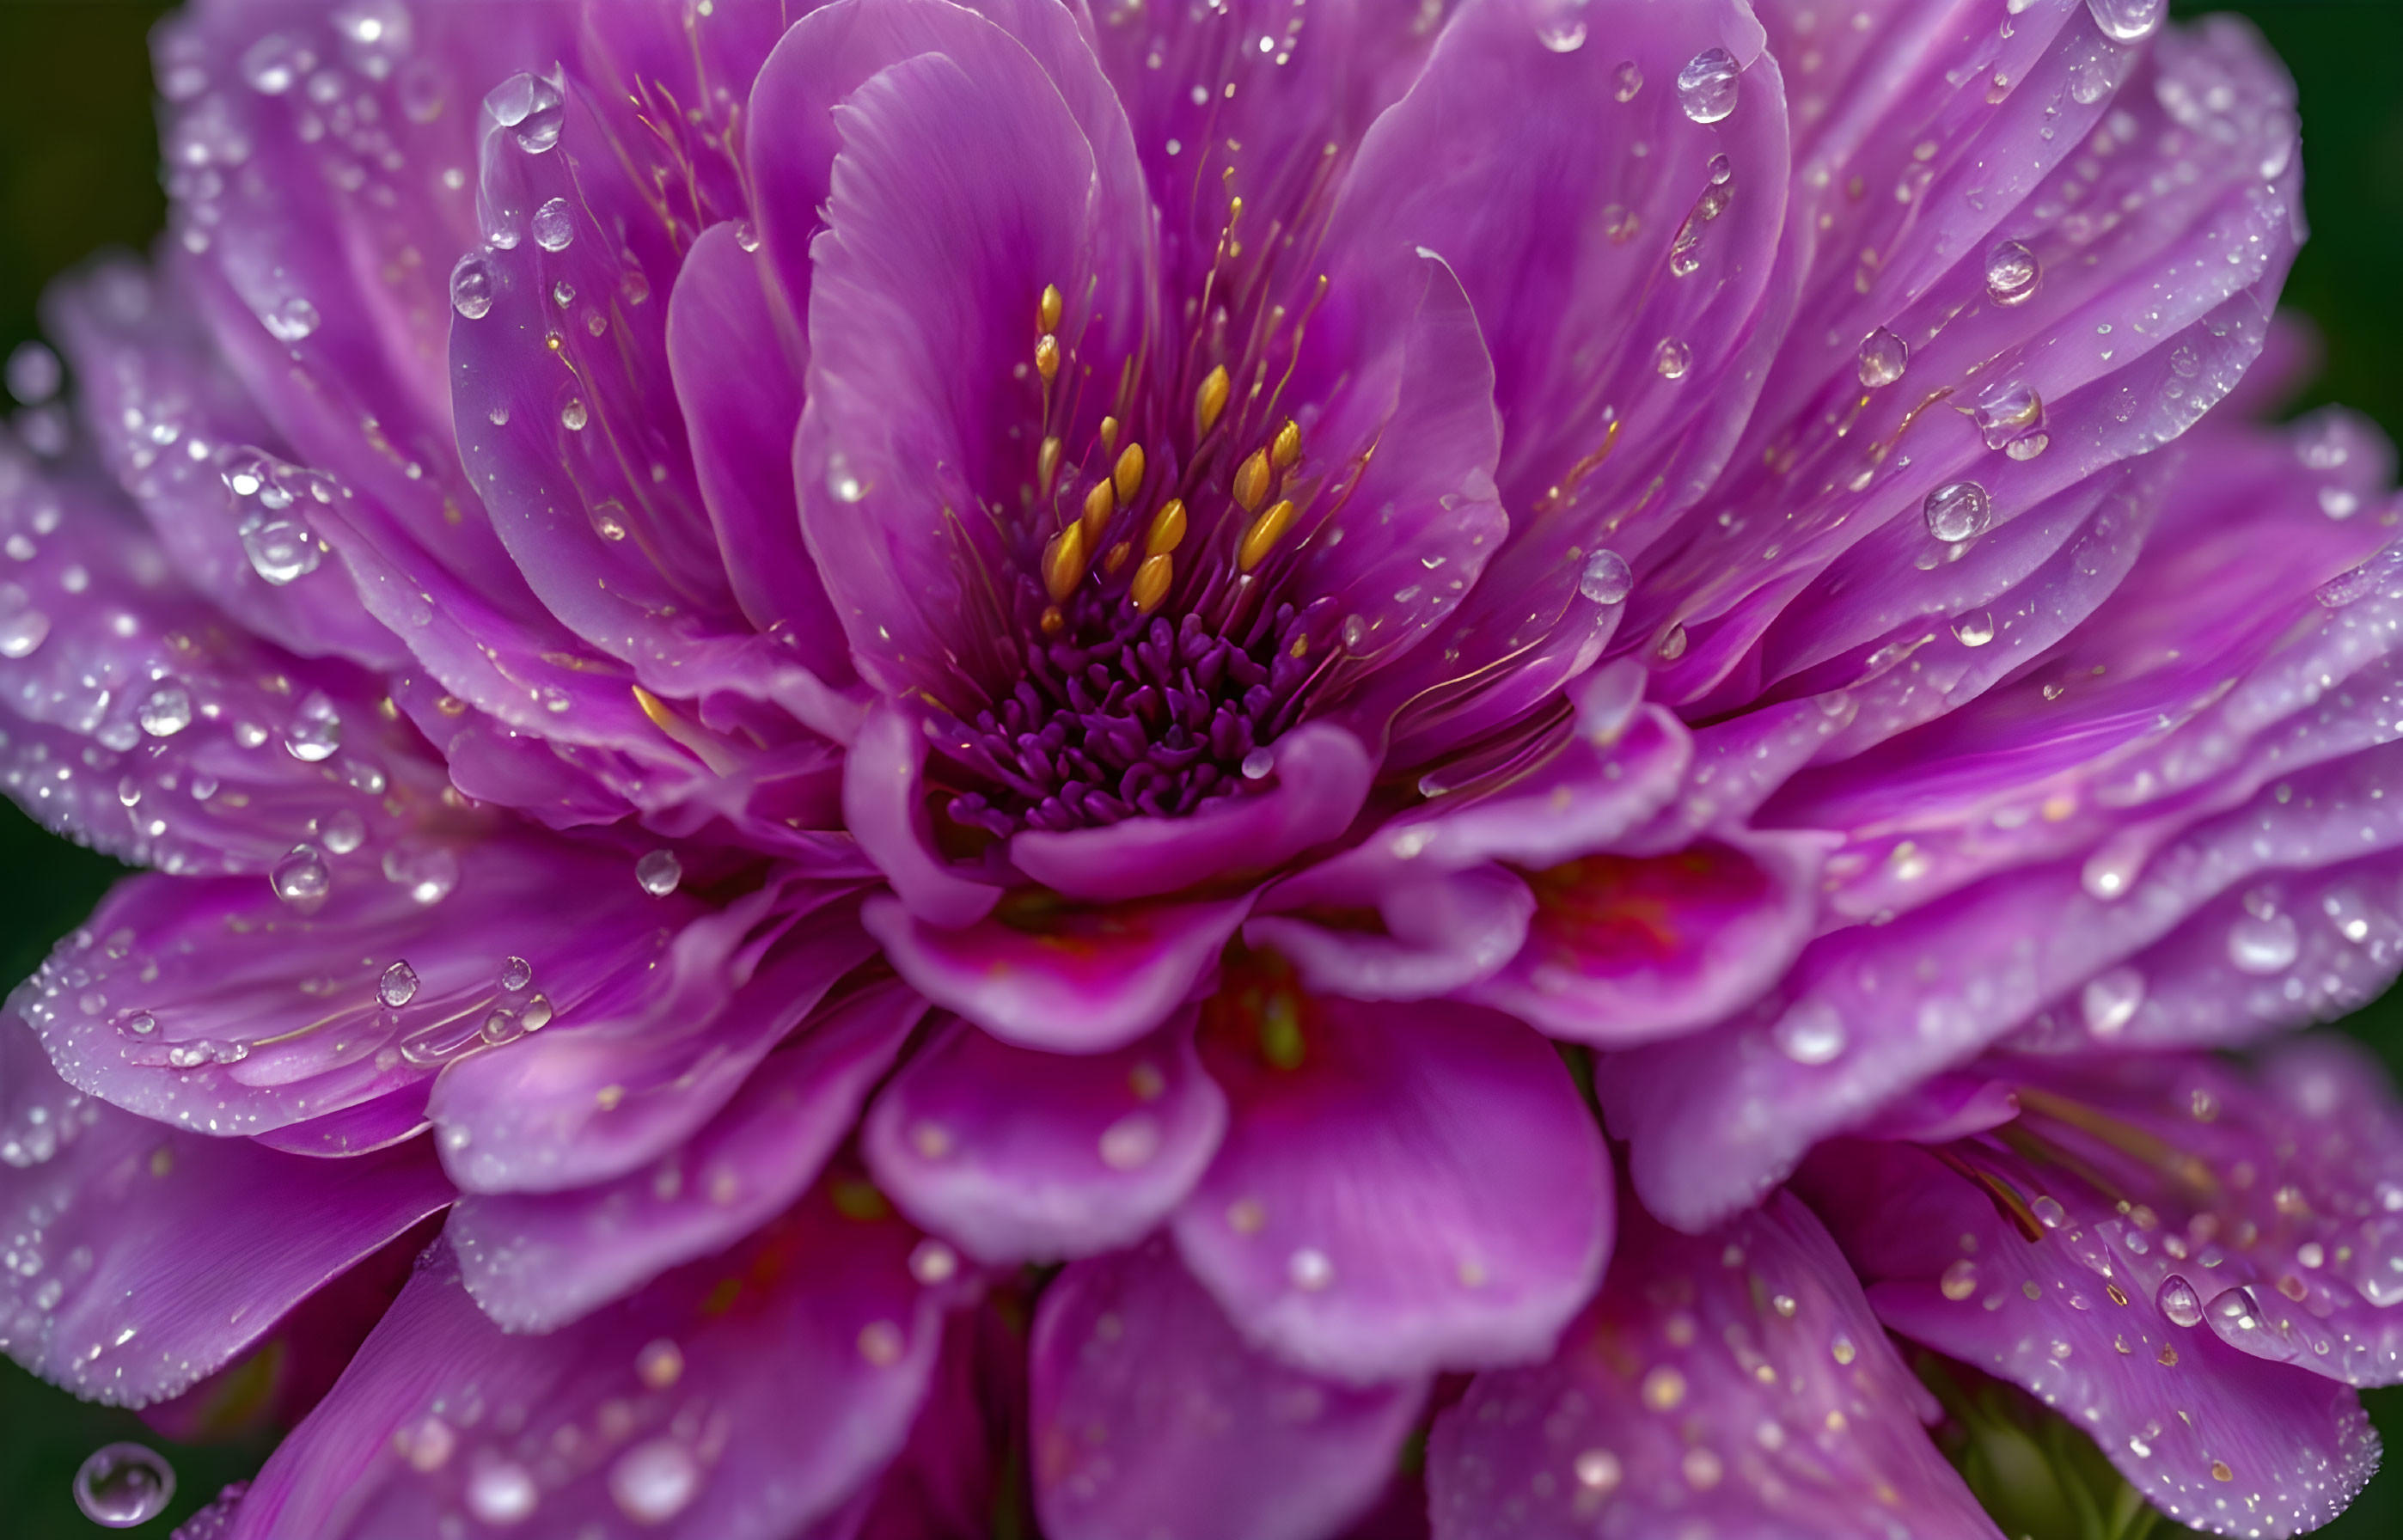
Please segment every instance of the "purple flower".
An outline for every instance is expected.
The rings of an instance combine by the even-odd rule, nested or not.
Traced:
[[[2376,1462],[2354,1386],[2403,1379],[2402,1113],[2373,1070],[2326,1041],[2213,1055],[2368,999],[2403,950],[2403,811],[2390,806],[2403,590],[2389,450],[2350,417],[2257,427],[2234,400],[2300,234],[2292,88],[2241,23],[2161,29],[2162,1],[1559,1],[1077,6],[1035,0],[464,6],[205,0],[158,35],[174,216],[152,264],[99,263],[53,294],[82,421],[71,453],[0,455],[0,685],[7,786],[51,826],[156,870],[127,880],[18,995],[0,1040],[0,1342],[55,1382],[190,1428],[247,1372],[303,1420],[197,1533],[229,1537],[1173,1535],[1182,1540],[1653,1533],[1999,1534],[1939,1449],[1898,1339],[2043,1397],[2163,1511],[2207,1530],[2282,1536],[2332,1516]]]

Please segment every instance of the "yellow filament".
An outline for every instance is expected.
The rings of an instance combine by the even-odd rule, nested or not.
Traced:
[[[1164,553],[1147,557],[1140,566],[1131,586],[1130,596],[1139,613],[1148,615],[1157,610],[1167,595],[1174,575],[1173,556]]]
[[[1045,549],[1042,563],[1042,574],[1048,594],[1055,602],[1064,601],[1083,579],[1087,569],[1087,547],[1082,524],[1070,523],[1053,535]]]
[[[1256,511],[1266,499],[1270,489],[1271,472],[1267,452],[1257,451],[1241,464],[1234,476],[1232,489],[1234,498],[1247,514]]]
[[[1246,529],[1239,545],[1237,557],[1239,571],[1249,574],[1268,556],[1294,521],[1296,511],[1295,505],[1289,500],[1281,500],[1258,515]]]
[[[1159,509],[1150,523],[1146,539],[1146,556],[1150,557],[1165,555],[1177,548],[1185,534],[1188,521],[1185,506],[1181,500],[1172,499]]]

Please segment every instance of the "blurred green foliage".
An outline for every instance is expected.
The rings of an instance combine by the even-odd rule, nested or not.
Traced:
[[[2312,241],[2294,269],[2285,300],[2317,322],[2325,342],[2324,368],[2296,406],[2342,401],[2403,438],[2403,0],[2257,0],[2244,5],[2180,3],[2179,16],[2233,8],[2253,19],[2299,82]],[[47,277],[104,245],[146,245],[163,221],[146,33],[166,7],[152,0],[0,0],[0,354],[36,334],[35,302]],[[73,1473],[86,1454],[108,1441],[133,1437],[166,1450],[180,1473],[179,1495],[163,1519],[126,1533],[157,1537],[256,1464],[257,1448],[180,1449],[150,1436],[132,1414],[69,1400],[0,1362],[0,1513],[11,1540],[87,1540],[103,1533],[81,1519],[69,1496]],[[1980,1398],[1958,1395],[1957,1457],[2015,1540],[2135,1540],[2145,1530],[2091,1450],[2058,1424],[1989,1386]],[[0,978],[19,979],[82,917],[120,869],[114,863],[50,838],[5,803],[0,806]],[[2384,1476],[2326,1536],[2332,1540],[2403,1535],[2403,1471]],[[2346,1023],[2403,1071],[2403,1000],[2392,994]],[[2403,1387],[2366,1396],[2390,1449],[2403,1449]],[[2165,1523],[2150,1527],[2148,1540],[2179,1533]]]

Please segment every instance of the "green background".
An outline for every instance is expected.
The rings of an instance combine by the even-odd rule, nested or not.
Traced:
[[[2287,304],[2317,319],[2326,340],[2326,367],[2299,406],[2340,400],[2403,434],[2403,0],[2266,0],[2246,6],[2178,6],[2180,14],[2232,8],[2252,16],[2292,68],[2300,88],[2309,217],[2313,232],[2285,293]],[[0,0],[0,354],[35,333],[35,304],[45,279],[104,244],[145,245],[163,219],[146,32],[165,7],[133,0]],[[88,1451],[118,1437],[157,1443],[132,1415],[71,1401],[0,1361],[0,1525],[13,1540],[75,1540],[104,1533],[82,1520],[68,1496],[72,1474]],[[0,801],[0,982],[25,977],[55,938],[81,919],[119,869],[112,863],[52,839]],[[248,1474],[258,1449],[170,1449],[182,1488],[166,1519],[127,1533],[158,1537],[228,1481]],[[2403,1458],[2325,1535],[2357,1540],[2403,1534]],[[2346,1023],[2403,1069],[2403,1006],[2392,995]],[[2365,1396],[2391,1449],[2403,1450],[2403,1387]]]

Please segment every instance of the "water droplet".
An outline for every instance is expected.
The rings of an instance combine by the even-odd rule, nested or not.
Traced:
[[[335,706],[323,691],[312,691],[300,703],[286,731],[285,742],[287,752],[299,760],[315,764],[330,756],[339,747],[342,725]]]
[[[2257,975],[2272,975],[2291,966],[2299,954],[2299,935],[2292,918],[2284,914],[2272,913],[2266,916],[2248,914],[2234,922],[2228,934],[2227,948],[2230,962],[2243,972]]]
[[[555,147],[564,122],[563,98],[559,87],[537,76],[521,73],[496,87],[485,97],[483,106],[502,128],[511,130],[519,148],[533,155],[546,152]]]
[[[268,331],[281,342],[291,343],[304,340],[315,330],[321,322],[321,317],[313,305],[304,298],[294,296],[259,313],[259,319]]]
[[[272,869],[270,881],[276,896],[285,903],[305,909],[313,908],[324,900],[330,890],[330,873],[319,850],[313,845],[303,843],[295,846]]]
[[[175,1492],[175,1472],[163,1457],[143,1445],[123,1441],[104,1446],[87,1458],[75,1476],[73,1491],[76,1505],[87,1518],[106,1528],[123,1529],[145,1523],[164,1511]]]
[[[382,974],[378,986],[378,995],[383,1006],[396,1009],[405,1006],[415,997],[420,987],[419,977],[406,960],[393,962]]]
[[[1556,0],[1554,9],[1537,22],[1536,35],[1543,47],[1549,51],[1565,54],[1576,51],[1585,44],[1589,35],[1589,25],[1582,14],[1585,0]]]
[[[1607,548],[1594,551],[1587,560],[1580,573],[1578,590],[1581,595],[1592,603],[1607,605],[1622,604],[1632,590],[1632,573],[1625,558]]]
[[[255,90],[271,97],[285,92],[314,65],[314,55],[282,34],[270,34],[255,41],[242,55],[238,66],[243,80]]]
[[[289,518],[274,518],[245,525],[241,534],[242,543],[255,573],[271,586],[282,587],[317,569],[323,556],[313,531],[306,524]]]
[[[29,656],[39,647],[49,632],[50,622],[47,615],[36,609],[21,608],[0,618],[0,657],[15,659]]]
[[[748,219],[737,220],[733,233],[738,247],[747,253],[756,253],[761,243],[756,226]]]
[[[1633,99],[1641,90],[1645,77],[1640,66],[1634,61],[1626,61],[1618,65],[1614,74],[1614,98],[1621,104]]]
[[[331,854],[343,855],[356,850],[364,840],[366,830],[364,822],[356,812],[345,807],[322,819],[317,831],[320,842]]]
[[[530,1473],[513,1462],[498,1461],[479,1468],[465,1485],[465,1503],[470,1511],[483,1522],[496,1526],[514,1525],[532,1516],[537,1505],[539,1492]]]
[[[2066,1221],[2066,1213],[2059,1201],[2049,1195],[2038,1195],[2030,1204],[2031,1210],[2044,1228],[2049,1230],[2058,1230]]]
[[[1926,527],[1934,538],[1949,543],[1971,538],[1985,532],[1993,522],[1993,508],[1986,490],[1976,481],[1958,481],[1942,485],[1928,494],[1923,507]]]
[[[1978,1271],[1976,1264],[1966,1257],[1952,1261],[1944,1270],[1939,1281],[1939,1290],[1944,1297],[1956,1302],[1966,1299],[1975,1293],[1978,1285]]]
[[[2038,393],[2026,383],[1996,382],[1982,392],[1971,415],[1988,449],[2003,449],[2039,428],[2044,421],[2044,405]]]
[[[2256,1356],[2283,1360],[2295,1356],[2299,1348],[2272,1327],[2257,1297],[2249,1287],[2238,1286],[2223,1291],[2212,1299],[2206,1311],[2215,1332],[2226,1342]]]
[[[683,875],[679,858],[673,850],[660,849],[646,853],[637,862],[635,871],[637,881],[644,891],[656,897],[664,897],[674,893],[680,884]]]
[[[137,708],[137,719],[143,730],[152,737],[171,737],[189,725],[193,717],[193,707],[188,690],[180,684],[170,681],[155,687]]]
[[[957,1273],[959,1263],[958,1256],[947,1243],[931,1237],[921,1241],[913,1249],[909,1259],[910,1272],[918,1283],[930,1286],[945,1283]]]
[[[531,232],[537,245],[549,252],[561,252],[570,245],[574,238],[574,219],[564,197],[553,197],[541,205],[533,215]]]
[[[1677,338],[1663,338],[1656,349],[1655,368],[1660,376],[1673,381],[1683,378],[1690,368],[1691,356],[1689,348]]]
[[[514,1039],[521,1032],[520,1024],[514,1013],[505,1009],[494,1008],[486,1015],[479,1027],[479,1036],[488,1044],[498,1045]]]
[[[1788,1011],[1780,1020],[1771,1033],[1781,1051],[1797,1062],[1808,1065],[1825,1064],[1842,1053],[1847,1042],[1845,1031],[1834,1008],[1823,1001],[1810,1001]]]
[[[553,1020],[555,1013],[554,1006],[546,994],[536,992],[519,1012],[519,1023],[526,1033],[539,1032]]]
[[[1688,635],[1683,624],[1673,624],[1660,637],[1654,649],[1655,658],[1663,662],[1673,662],[1683,657],[1688,645]]]
[[[1581,1451],[1573,1462],[1573,1472],[1579,1486],[1593,1492],[1607,1494],[1620,1484],[1623,1474],[1620,1461],[1609,1450],[1597,1448]]]
[[[1991,643],[1996,634],[1996,627],[1990,611],[1981,611],[1975,615],[1964,617],[1952,623],[1952,630],[1958,641],[1965,647],[1979,647]]]
[[[136,1011],[119,1024],[125,1033],[137,1037],[148,1037],[156,1034],[158,1024],[154,1015],[146,1011]]]
[[[2200,1324],[2203,1313],[2201,1300],[2193,1287],[2181,1276],[2173,1274],[2165,1278],[2159,1290],[2157,1303],[2163,1315],[2175,1325],[2190,1328]]]
[[[523,991],[533,980],[533,967],[525,959],[513,955],[506,959],[496,980],[498,988],[506,992]]]
[[[446,897],[455,888],[460,874],[457,854],[447,847],[439,846],[410,852],[388,848],[380,865],[387,881],[407,888],[413,902],[429,907]]]
[[[458,259],[451,276],[451,298],[456,312],[469,320],[479,320],[489,312],[495,296],[495,284],[490,264],[481,255],[471,253]]]
[[[2159,30],[2166,15],[2169,0],[2088,0],[2088,7],[2095,22],[2106,35],[2119,42],[2139,42]]]
[[[2034,253],[2024,243],[2012,240],[1999,243],[1989,250],[1985,259],[1984,274],[1987,292],[1996,305],[2014,306],[2022,303],[2034,294],[2041,276],[2041,268]]]
[[[2122,965],[2097,976],[2084,986],[2080,995],[2081,1012],[2088,1031],[2094,1036],[2107,1038],[2117,1035],[2129,1024],[2143,1003],[2146,988],[2146,977],[2136,967]]]
[[[1156,1157],[1162,1144],[1162,1132],[1158,1119],[1149,1113],[1136,1111],[1116,1120],[1104,1131],[1098,1141],[1099,1154],[1104,1163],[1115,1171],[1132,1171],[1146,1165]]]
[[[570,431],[581,432],[587,425],[589,421],[588,409],[579,398],[572,397],[563,406],[560,416],[563,425]]]
[[[843,455],[837,451],[829,456],[826,475],[826,483],[828,493],[840,502],[849,504],[860,502],[866,494],[865,485],[851,470]]]
[[[1680,107],[1690,120],[1704,125],[1727,118],[1737,104],[1740,69],[1732,56],[1724,49],[1713,48],[1697,54],[1680,72],[1675,86]]]
[[[1715,187],[1726,187],[1733,180],[1732,161],[1729,156],[1723,153],[1713,156],[1707,164],[1706,171],[1710,183]]]
[[[651,1438],[626,1450],[611,1467],[607,1484],[613,1500],[624,1514],[640,1524],[661,1524],[685,1509],[699,1491],[702,1471],[697,1460],[685,1445],[670,1436]]]
[[[1305,1247],[1295,1250],[1288,1258],[1287,1270],[1289,1280],[1295,1287],[1307,1292],[1317,1292],[1325,1289],[1332,1283],[1334,1271],[1331,1261],[1323,1252],[1314,1248]]]
[[[1240,766],[1241,772],[1246,780],[1257,781],[1264,779],[1274,770],[1275,760],[1272,752],[1265,747],[1255,747],[1244,756]]]

